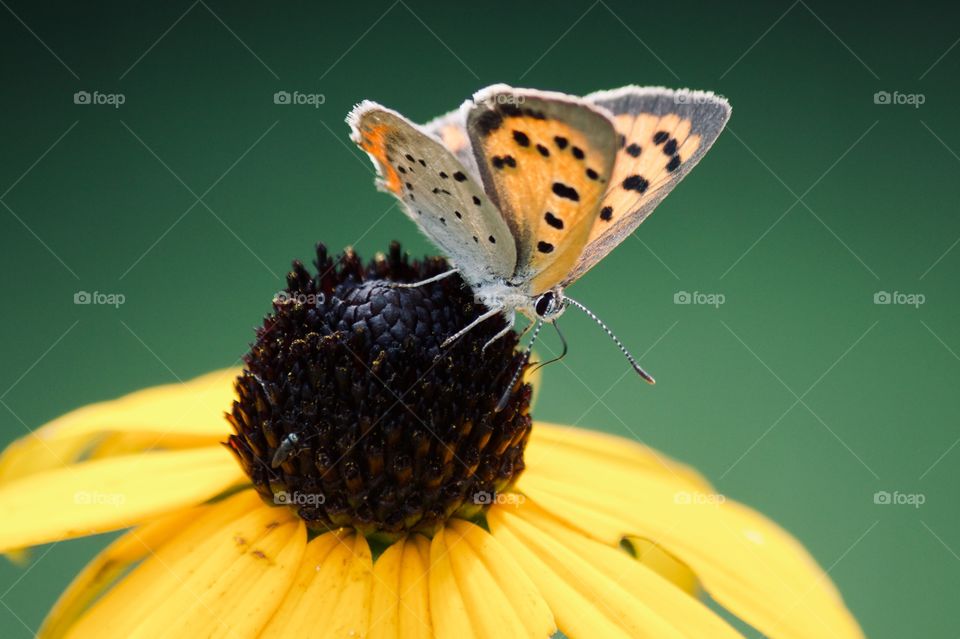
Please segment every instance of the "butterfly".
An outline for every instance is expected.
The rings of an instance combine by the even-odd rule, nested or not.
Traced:
[[[632,86],[593,93],[584,97],[496,84],[478,92],[458,109],[420,127],[395,111],[368,100],[357,105],[348,116],[353,141],[369,155],[378,171],[377,186],[400,200],[407,215],[447,256],[453,268],[415,286],[459,273],[488,310],[446,340],[445,346],[496,314],[504,315],[506,326],[491,342],[512,330],[518,311],[536,323],[533,340],[544,321],[554,321],[570,304],[584,311],[605,329],[641,376],[654,382],[608,328],[584,306],[563,291],[630,235],[712,146],[730,117],[731,109],[726,99],[708,92]]]

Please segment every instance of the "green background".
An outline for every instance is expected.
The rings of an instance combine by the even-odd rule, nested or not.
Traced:
[[[569,291],[610,323],[659,381],[653,389],[634,378],[611,342],[584,317],[572,312],[561,320],[572,349],[564,363],[547,367],[536,416],[635,437],[701,469],[723,493],[760,509],[797,535],[829,571],[870,637],[955,636],[960,626],[960,522],[958,517],[960,338],[958,317],[960,129],[956,119],[960,54],[957,14],[894,2],[844,6],[818,0],[730,6],[725,3],[505,3],[353,2],[321,7],[306,3],[70,3],[54,4],[4,0],[0,9],[0,137],[0,321],[4,328],[0,377],[0,438],[4,443],[79,405],[236,363],[293,258],[309,258],[315,240],[370,256],[396,237],[415,255],[432,250],[414,227],[373,187],[370,163],[349,145],[343,116],[360,99],[373,98],[421,122],[454,107],[480,87],[497,82],[581,93],[633,83],[710,89],[728,97],[735,110],[730,124],[706,159],[642,228]],[[28,637],[71,577],[104,541],[101,537],[40,548],[28,570],[0,564],[0,625],[4,637]],[[75,105],[72,95],[81,90],[124,94],[123,106]],[[324,94],[320,108],[273,104],[278,90]],[[79,290],[124,294],[120,308],[72,303]],[[674,304],[679,291],[723,294],[721,307]],[[922,306],[874,304],[877,291],[924,295]],[[923,105],[874,104],[877,90],[925,96]],[[876,491],[924,496],[921,506],[874,504]],[[555,335],[546,334],[544,353],[556,347]]]

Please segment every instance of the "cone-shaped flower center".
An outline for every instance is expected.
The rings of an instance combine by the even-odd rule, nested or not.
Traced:
[[[311,527],[321,530],[352,526],[364,534],[390,538],[409,530],[431,533],[451,516],[470,518],[483,511],[524,470],[523,452],[530,430],[530,385],[519,385],[504,411],[493,411],[521,356],[515,351],[517,336],[511,332],[482,352],[483,345],[504,326],[499,317],[483,323],[445,350],[441,343],[484,311],[457,275],[417,288],[397,288],[393,282],[417,282],[450,268],[440,257],[411,263],[394,242],[387,256],[380,256],[367,266],[350,250],[334,264],[322,245],[318,245],[315,276],[295,261],[285,290],[277,295],[245,363],[245,370],[236,383],[238,397],[228,417],[236,432],[227,442],[267,503],[292,507]]]

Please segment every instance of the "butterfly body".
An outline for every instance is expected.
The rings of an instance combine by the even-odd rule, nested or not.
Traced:
[[[729,118],[730,108],[724,99],[709,93],[633,86],[579,97],[564,94],[494,85],[478,92],[460,108],[421,127],[393,111],[370,101],[359,104],[348,117],[353,140],[370,155],[378,172],[378,186],[401,200],[406,213],[431,240],[440,247],[488,311],[448,340],[453,340],[494,314],[503,314],[509,331],[519,313],[535,321],[554,321],[572,302],[563,291],[631,233],[707,151]]]

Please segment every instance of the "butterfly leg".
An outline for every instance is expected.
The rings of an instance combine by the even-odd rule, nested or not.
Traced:
[[[418,282],[407,283],[395,282],[390,283],[390,286],[394,288],[415,288],[438,281],[439,281],[459,272],[459,269],[454,268]]]
[[[446,348],[484,321],[496,315],[502,311],[504,307],[494,307],[479,316],[469,324],[454,334],[449,337],[441,344],[441,348]]]
[[[486,351],[486,349],[513,329],[515,321],[515,311],[510,311],[505,315],[506,326],[494,336],[488,340],[482,348],[482,353]],[[524,332],[526,332],[525,328]]]

